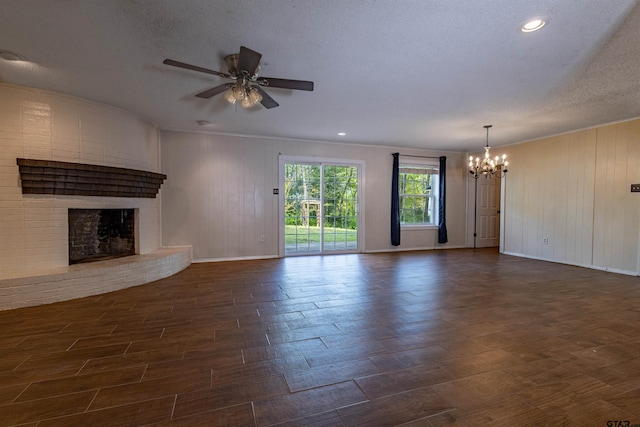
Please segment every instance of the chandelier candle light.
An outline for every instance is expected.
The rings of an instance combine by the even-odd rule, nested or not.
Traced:
[[[487,178],[492,177],[495,173],[500,178],[504,176],[507,172],[508,162],[506,159],[506,154],[496,157],[492,159],[489,152],[490,148],[488,143],[489,137],[489,130],[493,125],[485,125],[486,133],[486,140],[485,153],[483,158],[470,156],[469,159],[469,172],[475,179],[484,174]]]

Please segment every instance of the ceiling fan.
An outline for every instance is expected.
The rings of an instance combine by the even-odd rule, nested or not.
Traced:
[[[232,104],[238,103],[245,108],[253,107],[259,103],[268,109],[280,106],[263,88],[268,87],[313,91],[314,83],[310,81],[293,80],[258,76],[259,65],[262,55],[241,45],[239,54],[233,54],[225,57],[225,61],[228,71],[227,73],[212,70],[169,59],[164,59],[163,64],[214,75],[233,80],[233,83],[225,83],[197,94],[198,97],[207,99],[226,91],[225,98]]]

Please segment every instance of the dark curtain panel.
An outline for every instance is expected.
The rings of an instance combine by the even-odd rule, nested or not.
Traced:
[[[447,235],[446,222],[446,184],[445,180],[446,170],[446,156],[441,156],[439,159],[439,213],[438,236],[438,243],[447,243],[448,239]]]
[[[399,189],[399,153],[393,153],[392,187],[391,210],[391,244],[395,246],[400,246],[400,212]]]

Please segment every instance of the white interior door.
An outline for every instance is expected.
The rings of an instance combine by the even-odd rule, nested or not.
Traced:
[[[495,247],[499,246],[500,240],[500,191],[501,179],[494,177],[490,179],[482,176],[477,179],[477,215],[476,224],[477,228],[476,247]]]

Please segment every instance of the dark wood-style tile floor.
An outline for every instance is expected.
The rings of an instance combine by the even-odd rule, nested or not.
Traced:
[[[158,426],[315,426],[578,425],[607,426],[610,419],[640,423],[640,278],[502,255],[493,249],[310,257],[194,265],[170,278],[122,291],[45,306],[0,312],[0,425],[53,426],[153,425]]]

